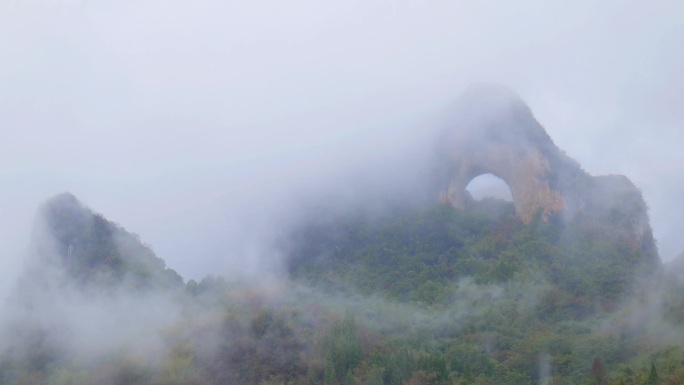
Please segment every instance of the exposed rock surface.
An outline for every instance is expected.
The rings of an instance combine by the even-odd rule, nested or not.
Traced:
[[[514,93],[504,88],[495,86],[478,86],[470,89],[461,96],[450,125],[440,140],[440,159],[445,162],[449,183],[441,192],[440,200],[457,208],[463,208],[469,194],[465,189],[472,179],[483,174],[493,174],[506,182],[511,190],[517,215],[525,223],[531,223],[538,214],[545,221],[556,218],[567,220],[590,217],[595,220],[610,221],[632,232],[641,249],[656,253],[645,202],[639,189],[626,177],[621,175],[591,176],[581,168],[579,164],[557,147],[541,125],[535,119],[529,107]]]

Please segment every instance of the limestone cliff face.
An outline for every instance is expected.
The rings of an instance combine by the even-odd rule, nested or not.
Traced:
[[[545,221],[555,217],[564,220],[590,217],[597,220],[614,222],[632,232],[640,248],[655,252],[655,245],[651,232],[646,206],[641,193],[627,177],[618,175],[594,177],[585,172],[579,164],[557,147],[541,125],[537,122],[528,106],[515,94],[504,88],[493,86],[479,86],[470,89],[461,96],[447,130],[440,139],[440,160],[446,164],[445,172],[448,183],[440,193],[440,200],[457,208],[463,208],[468,194],[466,188],[472,179],[483,174],[493,174],[506,182],[511,190],[517,215],[525,223],[530,223],[538,215]]]

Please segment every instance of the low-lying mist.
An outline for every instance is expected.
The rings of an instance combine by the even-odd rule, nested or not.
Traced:
[[[522,222],[512,202],[490,197],[479,200],[466,193],[465,206],[459,209],[438,203],[439,194],[449,183],[449,162],[441,151],[445,128],[452,138],[461,134],[446,121],[430,124],[418,134],[365,143],[295,160],[272,171],[268,162],[259,170],[235,171],[234,185],[224,190],[209,176],[201,186],[207,190],[188,207],[167,207],[168,215],[188,220],[182,227],[167,227],[162,216],[159,226],[180,244],[199,245],[184,266],[211,261],[213,275],[180,277],[186,268],[177,267],[136,235],[91,209],[67,192],[42,204],[29,236],[8,241],[7,245],[24,244],[24,248],[3,246],[6,255],[21,256],[8,283],[0,321],[0,382],[11,384],[38,383],[168,384],[271,383],[319,384],[496,383],[545,383],[562,377],[576,381],[619,379],[627,384],[640,383],[652,362],[672,381],[682,375],[676,364],[684,359],[677,347],[684,337],[681,327],[684,288],[634,233],[634,223],[626,220],[620,204],[634,203],[638,212],[641,202],[612,202],[601,212]],[[469,116],[488,122],[497,119],[483,108]],[[487,195],[487,188],[469,187],[474,196]],[[630,192],[631,183],[609,185]],[[607,198],[596,196],[591,204],[599,204]],[[190,193],[196,186],[175,193]]]

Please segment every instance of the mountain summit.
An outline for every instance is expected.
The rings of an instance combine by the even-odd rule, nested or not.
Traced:
[[[656,256],[656,250],[647,213],[647,208],[641,193],[627,177],[620,175],[592,176],[583,170],[580,165],[557,147],[540,123],[535,119],[530,109],[518,95],[503,87],[486,85],[469,88],[459,99],[455,107],[454,118],[442,135],[439,144],[439,159],[443,164],[446,185],[439,196],[441,201],[457,208],[463,208],[468,194],[466,188],[473,179],[482,174],[492,174],[506,181],[511,191],[517,215],[524,223],[531,223],[538,214],[545,222],[555,217],[565,220],[588,219],[611,223],[632,234],[635,246]]]
[[[33,243],[35,260],[38,266],[45,263],[52,263],[65,271],[69,280],[86,285],[105,285],[122,283],[131,284],[135,287],[142,288],[159,286],[166,287],[182,285],[183,280],[176,272],[166,267],[164,261],[156,256],[150,247],[142,243],[137,235],[129,232],[83,205],[72,193],[62,193],[51,198],[42,205],[38,215],[40,231],[36,231]]]

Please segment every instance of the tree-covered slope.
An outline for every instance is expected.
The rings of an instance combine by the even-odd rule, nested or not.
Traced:
[[[112,284],[124,282],[141,288],[153,286],[171,287],[181,285],[183,280],[174,270],[166,268],[165,262],[156,256],[150,248],[141,242],[138,236],[127,231],[120,226],[87,208],[70,193],[63,193],[48,200],[39,211],[37,231],[34,238],[35,257],[38,264],[50,261],[64,267],[69,279],[82,284]]]
[[[510,203],[490,199],[469,202],[464,211],[441,206],[417,210],[386,211],[378,215],[361,212],[341,217],[322,216],[296,229],[280,245],[287,245],[289,277],[259,281],[230,281],[214,275],[181,286],[180,281],[138,238],[89,210],[67,194],[47,203],[43,210],[44,228],[54,239],[52,244],[40,243],[40,250],[56,250],[57,262],[75,284],[67,288],[52,285],[48,301],[29,301],[31,306],[21,306],[22,321],[3,328],[0,343],[0,384],[293,384],[297,385],[530,384],[680,384],[684,379],[684,286],[661,270],[650,254],[634,243],[630,233],[606,223],[579,218],[574,221],[520,223]]]
[[[397,300],[433,304],[447,304],[459,281],[465,277],[482,284],[496,284],[538,275],[554,288],[555,294],[564,296],[575,304],[556,303],[560,306],[573,306],[576,311],[567,315],[589,314],[597,306],[611,306],[629,291],[637,274],[657,270],[658,262],[634,243],[630,234],[609,223],[579,219],[567,224],[536,221],[526,226],[515,217],[512,203],[489,199],[478,202],[471,201],[465,211],[439,205],[427,210],[396,213],[372,218],[361,214],[340,219],[334,222],[326,221],[306,226],[295,235],[298,241],[292,253],[290,267],[291,274],[312,284],[336,290],[353,288],[365,294],[382,294]]]

